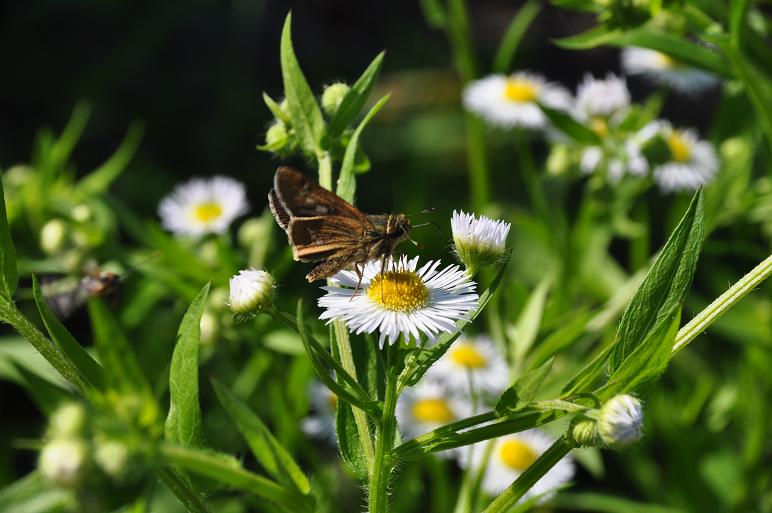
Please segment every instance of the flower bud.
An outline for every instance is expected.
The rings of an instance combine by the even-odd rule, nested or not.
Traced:
[[[129,456],[129,452],[126,444],[117,440],[106,439],[97,441],[94,454],[94,459],[97,465],[108,475],[114,478],[122,477],[125,473]]]
[[[65,486],[73,486],[78,482],[86,462],[87,452],[86,445],[82,440],[74,439],[57,439],[46,444],[41,452],[39,460],[39,467],[43,475],[54,483]]]
[[[322,107],[325,113],[330,116],[335,114],[344,98],[351,88],[346,83],[335,83],[324,88],[321,101]]]
[[[48,434],[49,438],[76,438],[83,434],[86,424],[86,412],[84,406],[76,402],[72,402],[59,407],[52,415],[49,421]]]
[[[569,168],[571,161],[571,153],[568,147],[563,144],[555,144],[552,148],[547,159],[546,165],[547,171],[550,175],[557,176],[565,174]]]
[[[241,270],[238,275],[234,275],[230,280],[230,286],[229,303],[232,310],[236,314],[243,314],[254,313],[260,310],[262,307],[270,305],[272,301],[273,285],[273,278],[268,272],[251,269]]]
[[[284,148],[289,143],[289,135],[285,125],[282,121],[278,120],[267,129],[265,140],[265,148],[271,151],[278,151]]]
[[[635,397],[625,394],[615,396],[603,405],[600,411],[600,417],[598,423],[598,430],[601,438],[606,445],[613,447],[623,447],[640,439],[643,433],[643,411],[641,402]]]
[[[255,245],[268,242],[272,224],[267,224],[264,218],[250,218],[245,221],[238,230],[237,239],[240,245],[246,248],[250,248]]]
[[[65,245],[68,235],[67,225],[64,220],[56,218],[49,221],[42,227],[40,234],[40,246],[43,251],[50,255],[59,252]]]
[[[580,447],[591,447],[598,446],[600,441],[596,421],[590,418],[581,416],[576,418],[571,424],[570,431],[573,439]]]
[[[80,204],[72,209],[70,214],[72,219],[77,222],[83,223],[91,219],[92,215],[92,210],[88,205],[84,204]]]
[[[482,267],[494,264],[499,261],[506,251],[506,240],[511,227],[510,223],[499,220],[493,220],[484,216],[477,218],[472,214],[468,214],[462,211],[458,212],[454,211],[451,220],[451,224],[455,246],[455,251],[460,260],[473,272]]]
[[[200,344],[205,345],[212,343],[216,338],[219,331],[219,322],[218,317],[211,312],[207,311],[204,311],[200,320]]]

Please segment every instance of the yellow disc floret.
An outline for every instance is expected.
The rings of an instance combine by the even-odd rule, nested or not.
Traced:
[[[447,402],[442,399],[432,398],[419,400],[414,403],[412,407],[412,414],[415,419],[420,422],[443,424],[447,424],[455,419],[455,417]]]
[[[537,99],[538,95],[537,85],[530,81],[519,78],[508,78],[503,93],[506,100],[517,103],[525,103],[532,102]]]
[[[691,157],[691,145],[683,136],[676,131],[673,131],[667,139],[667,145],[671,153],[672,159],[677,162],[688,162]]]
[[[501,460],[505,465],[513,470],[520,472],[524,471],[537,459],[538,455],[536,451],[529,445],[523,441],[516,439],[511,439],[503,442],[500,447],[498,453]]]
[[[196,206],[193,211],[193,216],[196,221],[204,223],[210,222],[220,217],[223,212],[222,208],[218,203],[212,202],[204,202]]]
[[[430,296],[429,291],[419,276],[411,271],[389,271],[376,276],[368,288],[367,294],[370,299],[386,309],[395,311],[406,312],[414,311],[423,307],[428,303]]]
[[[484,367],[487,365],[487,361],[484,355],[476,348],[470,344],[460,344],[450,350],[450,358],[457,365],[471,369],[475,369]]]
[[[602,118],[593,118],[590,124],[592,131],[596,133],[601,138],[605,137],[609,134],[609,130],[607,122]]]

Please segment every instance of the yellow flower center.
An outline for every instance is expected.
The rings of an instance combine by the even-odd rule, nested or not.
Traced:
[[[677,162],[686,162],[690,160],[691,156],[691,144],[682,136],[677,132],[675,130],[666,140],[667,145],[671,153],[673,160]]]
[[[530,81],[518,78],[508,78],[503,93],[506,100],[517,103],[523,103],[532,102],[537,99],[538,95],[537,86]]]
[[[335,410],[337,407],[338,402],[338,398],[336,394],[330,392],[327,398],[328,404],[331,410]]]
[[[447,402],[442,399],[433,398],[419,400],[414,403],[412,407],[412,414],[415,419],[420,422],[446,424],[454,420],[455,417]]]
[[[513,470],[520,472],[525,470],[537,459],[538,455],[536,451],[528,444],[518,439],[511,439],[503,442],[499,449],[499,457],[504,464]]]
[[[590,125],[591,130],[597,135],[602,138],[607,136],[609,132],[608,125],[604,119],[600,118],[592,118]]]
[[[388,310],[404,312],[410,312],[424,307],[429,301],[429,291],[418,275],[411,271],[389,271],[376,276],[368,288],[367,294],[370,299]]]
[[[216,219],[222,215],[222,207],[218,203],[212,202],[205,202],[196,206],[193,212],[193,216],[198,222],[207,223]]]
[[[470,344],[461,344],[450,350],[450,356],[451,360],[458,365],[466,368],[473,369],[485,367],[487,363],[485,356],[473,346]]]
[[[683,67],[685,66],[682,63],[674,59],[668,55],[663,53],[658,53],[657,57],[659,66],[663,69],[671,69]]]

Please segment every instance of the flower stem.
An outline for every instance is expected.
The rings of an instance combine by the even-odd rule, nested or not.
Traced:
[[[575,447],[574,443],[565,437],[561,437],[551,446],[531,465],[503,492],[482,512],[485,513],[504,513],[510,510],[525,493],[555,465]]]
[[[317,153],[318,175],[319,184],[325,189],[332,190],[332,159],[329,153],[325,151],[321,151]]]
[[[376,437],[375,458],[369,484],[369,513],[386,513],[388,509],[388,486],[390,477],[394,464],[391,453],[393,448],[396,429],[396,419],[395,412],[398,395],[397,390],[397,370],[394,362],[390,361],[387,364],[387,372],[384,402],[383,415],[377,429]]]
[[[772,274],[772,254],[763,261],[732,286],[703,310],[688,323],[679,330],[672,350],[671,357],[676,354],[712,324],[736,303]]]

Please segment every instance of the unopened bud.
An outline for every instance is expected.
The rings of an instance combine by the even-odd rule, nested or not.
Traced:
[[[321,101],[323,110],[327,115],[331,116],[335,114],[344,98],[351,88],[346,83],[336,83],[325,87],[323,92]]]
[[[230,286],[229,303],[232,310],[235,314],[242,314],[255,313],[272,302],[273,286],[273,278],[268,272],[252,269],[240,270],[238,275],[234,275],[230,280]]]
[[[40,455],[39,466],[42,473],[45,477],[54,483],[65,486],[72,486],[78,483],[86,461],[87,451],[85,443],[81,440],[75,439],[56,439],[45,445]]]
[[[48,254],[54,254],[58,252],[64,247],[68,234],[67,225],[63,219],[52,219],[45,224],[41,230],[40,237],[40,245],[42,250]]]
[[[598,430],[601,438],[606,445],[613,447],[624,447],[640,439],[643,433],[643,410],[641,402],[635,397],[625,394],[615,396],[603,405],[600,411],[600,419],[598,423]]]

